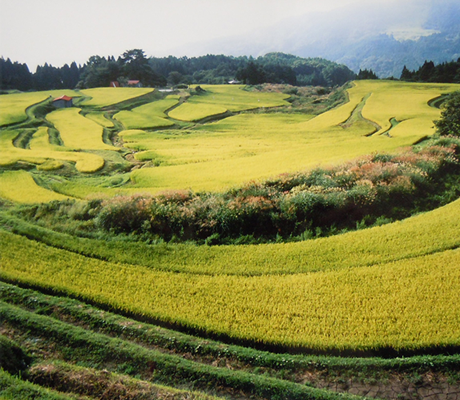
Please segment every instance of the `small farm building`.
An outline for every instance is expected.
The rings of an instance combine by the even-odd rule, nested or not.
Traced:
[[[120,87],[120,85],[118,81],[111,81],[110,83],[110,87]]]
[[[73,105],[73,98],[65,95],[62,96],[57,98],[56,97],[53,101],[53,106],[57,108],[63,108],[72,107]]]
[[[133,87],[141,87],[141,84],[139,80],[128,80],[128,86]]]

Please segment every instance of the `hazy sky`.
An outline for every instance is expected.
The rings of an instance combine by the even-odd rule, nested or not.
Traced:
[[[91,55],[118,56],[128,49],[142,48],[148,56],[195,56],[199,54],[187,54],[183,47],[188,43],[193,43],[252,32],[260,28],[265,28],[292,17],[319,11],[328,11],[347,6],[358,10],[361,3],[371,4],[419,3],[427,0],[224,0],[21,0],[0,0],[0,56],[28,64],[30,70],[34,72],[37,64],[50,63],[56,67],[74,61],[83,64]]]

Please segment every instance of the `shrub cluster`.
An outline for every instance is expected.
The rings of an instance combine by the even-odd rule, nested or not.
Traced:
[[[13,374],[16,374],[26,369],[26,367],[31,363],[31,357],[25,353],[25,352],[18,344],[4,336],[0,334],[0,371],[3,370],[7,371]]]
[[[243,187],[222,193],[194,193],[190,191],[172,191],[153,196],[136,195],[115,197],[102,202],[95,222],[99,228],[118,234],[140,234],[167,240],[185,240],[204,241],[208,244],[224,243],[230,241],[248,242],[260,240],[292,239],[296,237],[302,239],[334,233],[361,225],[365,226],[405,217],[428,206],[430,194],[442,176],[460,172],[457,157],[460,141],[453,137],[442,137],[422,146],[412,148],[395,155],[376,153],[336,167],[318,168],[308,172],[281,175],[263,182],[252,182]],[[438,207],[443,200],[438,199]]]

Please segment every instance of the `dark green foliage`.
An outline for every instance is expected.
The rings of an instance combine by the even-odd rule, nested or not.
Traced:
[[[71,89],[75,88],[78,82],[82,68],[77,66],[73,61],[70,66],[66,63],[63,67],[57,68],[46,63],[42,66],[38,66],[35,73],[30,72],[26,64],[21,64],[17,62],[12,63],[10,59],[5,60],[2,56],[0,59],[0,89],[17,89],[23,91],[34,89],[37,90],[60,89]]]
[[[296,73],[292,67],[288,65],[284,65],[280,63],[268,63],[264,64],[260,63],[256,63],[250,60],[244,68],[240,68],[236,73],[236,79],[244,83],[251,85],[256,85],[264,83],[278,83],[296,85],[297,81]]]
[[[39,90],[73,88],[107,87],[113,81],[117,81],[122,85],[127,83],[128,79],[139,80],[145,86],[165,86],[168,82],[172,85],[193,83],[220,84],[227,83],[237,77],[248,84],[273,83],[284,83],[294,85],[339,86],[350,80],[355,79],[356,75],[346,66],[319,58],[307,59],[281,53],[270,53],[256,59],[244,56],[234,57],[219,55],[209,55],[190,58],[186,57],[178,58],[171,56],[163,58],[147,57],[142,49],[132,49],[125,52],[116,60],[114,56],[104,57],[97,55],[91,56],[85,65],[77,66],[75,62],[58,68],[46,63],[42,66],[38,66],[34,74],[30,73],[26,64],[13,63],[9,60],[0,59],[0,89]]]
[[[436,128],[440,134],[446,136],[450,135],[455,136],[460,136],[460,91],[453,93],[449,95],[443,106],[443,110],[441,114],[441,119],[435,122]]]
[[[377,75],[371,70],[373,69],[366,70],[368,69],[361,70],[360,68],[357,78],[359,80],[364,80],[371,79],[373,80],[378,79]]]
[[[15,89],[24,91],[32,88],[32,76],[26,64],[21,64],[17,62],[12,62],[9,58],[5,60],[2,56],[0,59],[0,90]]]
[[[405,65],[402,71],[400,78],[402,80],[412,82],[429,82],[452,83],[460,83],[460,58],[456,61],[446,62],[436,65],[431,61],[427,61],[416,71],[410,71]]]
[[[31,361],[31,357],[27,355],[21,347],[13,341],[9,339],[4,336],[0,335],[0,368],[5,370],[12,374],[17,374],[20,372],[25,370]]]
[[[250,61],[245,67],[238,70],[236,74],[236,78],[244,83],[248,84],[253,85],[261,84],[267,82],[267,77],[263,67],[259,65],[252,61]]]
[[[33,88],[37,90],[62,89],[72,89],[76,87],[78,83],[82,68],[77,66],[75,62],[72,62],[70,66],[66,64],[62,67],[58,68],[46,63],[42,66],[37,66],[36,72],[32,75],[33,83]]]
[[[133,49],[125,52],[116,61],[113,56],[106,58],[95,55],[89,58],[80,77],[82,87],[108,87],[111,81],[118,81],[125,84],[129,79],[138,80],[145,86],[162,86],[166,85],[166,79],[155,72],[150,65],[142,49]]]

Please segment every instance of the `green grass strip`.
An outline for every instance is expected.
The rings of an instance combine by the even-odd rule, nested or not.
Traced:
[[[225,369],[197,363],[175,356],[148,349],[116,338],[111,338],[101,334],[93,333],[48,317],[35,314],[7,304],[0,301],[0,318],[18,328],[56,341],[73,350],[66,353],[70,357],[76,357],[80,361],[85,354],[89,354],[101,361],[112,361],[123,362],[139,369],[154,368],[154,376],[171,381],[182,382],[191,382],[198,387],[217,388],[227,387],[254,395],[275,400],[288,399],[295,400],[322,399],[326,400],[339,399],[361,399],[358,396],[336,393],[321,389],[312,388],[291,382],[268,377],[255,375],[241,371]]]
[[[43,362],[33,365],[28,372],[28,376],[31,381],[42,386],[51,387],[61,392],[71,392],[100,399],[146,400],[148,399],[191,400],[218,400],[222,398],[209,395],[194,391],[176,389],[162,385],[153,384],[149,382],[129,377],[125,375],[78,366],[59,361],[43,361]]]
[[[22,380],[9,374],[7,372],[0,369],[0,399],[3,400],[75,400],[80,398],[76,396],[57,393],[34,384]]]

